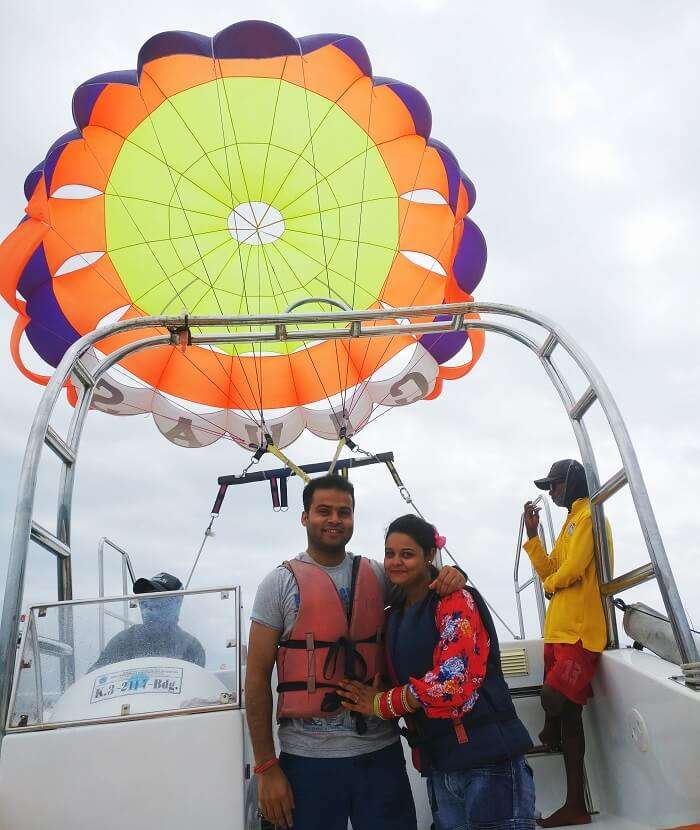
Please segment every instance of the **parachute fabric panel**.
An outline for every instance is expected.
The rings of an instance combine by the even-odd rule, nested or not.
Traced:
[[[466,217],[474,202],[474,188],[445,144],[430,138],[431,110],[420,92],[398,81],[372,76],[370,60],[360,40],[344,35],[316,35],[297,39],[278,26],[258,20],[234,24],[212,38],[188,32],[165,32],[150,39],[141,49],[136,70],[103,74],[84,82],[73,95],[74,129],[59,138],[26,180],[27,216],[0,246],[0,292],[19,315],[11,343],[16,364],[33,381],[45,380],[22,365],[18,346],[23,333],[43,360],[55,366],[71,343],[104,321],[170,314],[213,315],[282,314],[292,303],[325,296],[353,309],[382,309],[469,301],[485,269],[486,247],[481,231]],[[439,395],[443,382],[467,373],[483,353],[484,332],[459,332],[306,343],[298,340],[216,346],[159,347],[124,358],[125,384],[113,369],[98,390],[92,406],[114,414],[152,413],[160,432],[184,447],[203,446],[226,435],[247,448],[271,433],[277,446],[287,446],[305,430],[333,439],[344,426],[350,434],[364,427],[377,407],[396,406]],[[408,347],[414,349],[401,372],[390,378],[376,378],[382,367]],[[99,347],[107,355],[146,331],[105,338]],[[461,366],[445,366],[470,342],[471,359]],[[302,312],[328,311],[329,305],[311,300]]]

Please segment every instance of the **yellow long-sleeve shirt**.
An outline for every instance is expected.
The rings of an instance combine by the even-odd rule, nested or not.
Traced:
[[[523,546],[543,584],[545,592],[553,595],[548,605],[545,621],[544,640],[548,643],[575,643],[580,640],[584,648],[598,652],[604,650],[607,640],[606,624],[599,589],[594,557],[594,540],[590,502],[587,497],[574,502],[551,553],[547,555],[538,536],[527,541]],[[606,531],[612,564],[613,547],[610,527],[606,519]]]

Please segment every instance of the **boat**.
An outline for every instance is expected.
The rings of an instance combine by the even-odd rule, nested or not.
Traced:
[[[593,826],[605,830],[660,830],[700,821],[700,667],[697,638],[689,625],[631,440],[612,394],[586,353],[554,321],[534,312],[510,306],[477,302],[387,310],[319,312],[201,319],[187,315],[119,321],[82,337],[68,349],[43,393],[29,436],[21,475],[0,635],[0,827],[4,830],[70,830],[97,825],[103,830],[200,827],[257,830],[267,826],[257,813],[257,788],[245,715],[245,630],[240,587],[230,583],[149,595],[149,602],[182,598],[181,623],[201,641],[207,653],[205,666],[166,657],[150,656],[94,667],[108,636],[138,622],[142,597],[131,590],[137,567],[125,550],[106,539],[99,541],[100,574],[109,555],[120,562],[124,586],[120,595],[104,596],[104,583],[93,597],[74,599],[71,552],[72,498],[81,439],[92,396],[105,372],[131,353],[168,344],[225,340],[237,326],[256,327],[250,338],[286,338],[289,325],[300,338],[367,338],[415,329],[445,332],[473,328],[512,340],[529,351],[558,394],[576,440],[592,497],[599,581],[609,637],[594,684],[595,698],[585,710],[587,787]],[[511,573],[520,626],[512,640],[501,641],[503,668],[518,713],[535,739],[542,719],[539,697],[543,672],[542,637],[527,637],[520,603],[525,591],[534,590],[541,622],[546,605],[537,576],[521,575],[522,521]],[[622,490],[629,489],[647,548],[637,568],[614,575],[603,529],[605,506]],[[538,807],[544,815],[560,804],[564,780],[561,756],[537,746],[529,758],[535,772]],[[55,531],[39,524],[33,514],[41,457],[50,451],[59,459],[61,470]],[[57,594],[23,607],[27,553],[31,543],[40,547],[57,569]],[[595,402],[602,408],[620,456],[619,471],[601,482],[595,448],[586,426],[586,416]],[[635,603],[626,606],[624,625],[637,647],[625,646],[614,607],[623,594],[648,581],[656,580],[664,603],[663,613]],[[79,392],[69,428],[62,434],[51,425],[56,404],[68,378]],[[88,360],[100,339],[128,331],[133,335],[125,345],[95,362]],[[411,773],[421,830],[431,828],[430,812],[421,778]],[[586,390],[577,398],[559,367],[560,356],[575,363]],[[355,460],[332,460],[339,470],[351,468]],[[376,463],[392,463],[388,454],[368,459]],[[396,316],[412,319],[397,326]]]

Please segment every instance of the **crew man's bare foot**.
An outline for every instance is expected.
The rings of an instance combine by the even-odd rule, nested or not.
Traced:
[[[542,745],[552,752],[556,752],[561,751],[562,745],[561,732],[561,728],[558,721],[552,724],[546,721],[543,729],[538,736]]]
[[[586,811],[579,808],[572,808],[565,805],[547,818],[542,818],[537,820],[538,826],[545,828],[551,828],[590,824],[591,820],[590,814]]]

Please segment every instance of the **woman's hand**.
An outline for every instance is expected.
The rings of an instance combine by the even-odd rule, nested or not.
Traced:
[[[374,716],[374,697],[381,691],[380,684],[381,679],[379,674],[376,674],[372,686],[368,686],[357,681],[341,680],[339,686],[337,693],[341,699],[341,704],[346,710],[353,711],[370,716]]]

